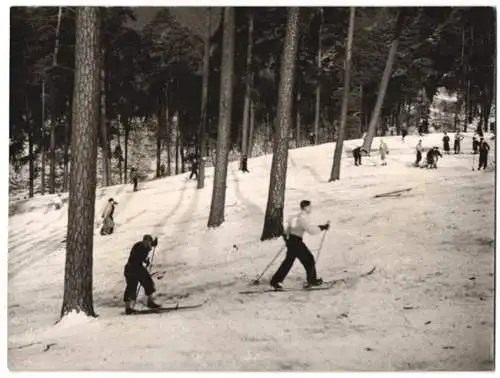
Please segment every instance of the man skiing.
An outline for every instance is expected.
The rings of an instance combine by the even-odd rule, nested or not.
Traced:
[[[152,296],[155,291],[154,283],[148,271],[144,265],[149,266],[149,262],[148,255],[152,248],[157,246],[158,240],[157,238],[153,239],[152,235],[146,234],[141,241],[135,243],[130,252],[128,261],[124,268],[124,274],[126,281],[126,288],[124,293],[125,311],[127,315],[132,314],[136,312],[133,307],[137,297],[137,285],[140,284],[144,289],[145,293],[148,297],[147,302],[147,307],[152,308],[158,308],[162,307],[155,303]]]
[[[443,142],[443,149],[446,154],[449,154],[450,152],[450,137],[448,136],[446,131],[445,130],[444,135],[442,140]]]
[[[483,137],[481,137],[479,144],[479,163],[478,172],[482,167],[484,171],[485,170],[487,166],[488,153],[490,148],[490,147]]]
[[[303,241],[303,235],[306,231],[311,234],[316,234],[329,229],[329,223],[316,226],[310,224],[311,202],[303,199],[300,203],[301,212],[296,215],[291,217],[288,222],[286,232],[284,236],[287,248],[286,258],[271,279],[270,284],[274,289],[279,291],[284,289],[281,284],[291,269],[296,258],[302,263],[306,271],[307,282],[305,287],[318,286],[323,285],[323,280],[317,276],[314,257]]]
[[[198,172],[198,162],[196,156],[193,155],[191,158],[191,173],[189,177],[190,181],[194,176],[197,180]]]
[[[103,219],[103,224],[99,234],[103,235],[112,234],[114,230],[114,221],[113,217],[115,209],[115,207],[118,203],[112,198],[110,198],[103,211],[101,216]]]
[[[415,166],[418,167],[420,162],[422,158],[423,147],[422,144],[422,140],[419,140],[418,144],[416,146],[416,159]]]

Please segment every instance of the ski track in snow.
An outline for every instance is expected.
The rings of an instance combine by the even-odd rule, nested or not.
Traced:
[[[10,370],[238,370],[242,371],[291,370],[485,370],[493,368],[493,312],[494,172],[471,172],[470,143],[463,143],[463,155],[449,155],[439,160],[437,171],[409,167],[414,160],[414,145],[422,138],[425,146],[440,145],[440,133],[423,137],[408,136],[404,144],[399,137],[384,137],[389,149],[388,166],[371,166],[369,161],[379,163],[377,152],[360,167],[353,167],[351,153],[344,153],[340,181],[328,183],[334,144],[290,150],[284,217],[296,213],[299,200],[307,198],[313,202],[313,219],[319,223],[329,219],[333,222],[318,263],[318,274],[326,279],[377,265],[375,273],[351,284],[320,292],[295,292],[249,296],[238,295],[261,271],[283,245],[281,239],[259,242],[267,198],[271,156],[249,159],[250,174],[238,171],[238,162],[229,164],[224,225],[214,230],[206,229],[213,181],[207,178],[204,190],[197,190],[195,181],[186,181],[186,174],[140,184],[140,192],[132,192],[130,183],[97,190],[96,217],[109,197],[118,198],[115,235],[102,237],[96,228],[94,243],[94,304],[99,317],[96,321],[54,326],[62,303],[67,204],[59,212],[42,208],[46,202],[36,198],[29,202],[34,211],[12,216],[9,221],[8,362]],[[206,297],[212,298],[202,309],[139,317],[120,316],[124,286],[123,270],[130,248],[146,232],[159,237],[159,246],[155,252],[153,272],[167,270],[162,280],[154,279],[161,299],[185,296],[184,303],[194,303]],[[303,267],[296,261],[284,285],[300,285],[304,277]],[[372,198],[377,194],[410,187],[414,189],[395,198]],[[316,257],[321,236],[306,236],[306,242]],[[285,253],[260,280],[265,284]],[[494,144],[491,140],[490,163],[494,160]],[[213,167],[206,170],[213,178]],[[372,146],[378,147],[378,137]]]

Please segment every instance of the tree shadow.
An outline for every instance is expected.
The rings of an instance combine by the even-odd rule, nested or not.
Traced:
[[[240,183],[239,178],[236,174],[234,170],[231,170],[231,175],[233,179],[234,186],[237,199],[243,203],[251,212],[253,214],[257,214],[264,215],[264,210],[254,202],[245,197],[241,191],[239,183]]]

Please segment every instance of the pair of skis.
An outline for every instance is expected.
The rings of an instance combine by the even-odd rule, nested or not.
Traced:
[[[188,305],[183,305],[179,303],[169,306],[163,306],[159,308],[155,308],[140,310],[135,310],[131,313],[126,315],[139,315],[152,314],[165,313],[173,311],[191,309],[199,308],[209,301],[206,299],[199,303]],[[125,315],[125,313],[122,314]]]
[[[309,291],[328,290],[332,288],[337,284],[344,282],[344,283],[364,277],[370,275],[375,271],[376,267],[374,266],[369,270],[359,274],[351,275],[345,277],[339,278],[324,282],[321,286],[317,286],[294,288],[284,288],[281,290],[277,290],[273,288],[269,289],[249,290],[244,291],[240,291],[239,294],[251,294],[274,293],[286,292],[297,291]]]

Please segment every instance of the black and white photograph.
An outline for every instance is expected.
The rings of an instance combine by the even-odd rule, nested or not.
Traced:
[[[11,372],[387,372],[495,372],[495,307],[497,8],[491,5],[414,5],[384,6],[355,4],[254,6],[250,3],[196,6],[103,4],[9,5],[8,46],[9,145],[7,249],[5,256],[6,369]]]

